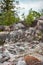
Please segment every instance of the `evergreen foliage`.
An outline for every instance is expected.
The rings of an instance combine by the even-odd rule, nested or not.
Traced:
[[[25,23],[28,25],[31,25],[34,21],[36,19],[40,17],[40,13],[32,10],[31,8],[28,15],[27,15]]]
[[[13,6],[13,0],[4,0],[0,3],[2,3],[1,7],[1,11],[2,15],[0,17],[0,25],[10,25],[14,23],[19,21],[19,18],[18,20],[19,17],[16,17],[16,11],[14,10],[13,12],[13,9],[17,8],[14,6],[16,5]],[[17,1],[14,0],[14,1],[15,2]]]

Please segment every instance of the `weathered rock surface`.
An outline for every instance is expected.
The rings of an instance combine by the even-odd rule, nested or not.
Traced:
[[[25,29],[25,26],[22,23],[17,23],[17,24],[13,25],[14,27],[13,27],[13,31],[11,30],[8,31],[9,27],[5,29],[7,30],[7,32],[5,31],[4,32],[0,32],[0,39],[2,41],[4,40],[5,42],[4,42],[4,48],[6,49],[3,51],[3,54],[2,54],[2,50],[0,45],[0,65],[2,64],[2,65],[9,65],[10,64],[10,65],[15,65],[16,63],[17,65],[21,65],[22,64],[22,65],[25,65],[25,62],[24,61],[21,61],[21,60],[19,61],[18,59],[20,58],[23,58],[24,56],[26,56],[26,55],[31,55],[41,60],[43,62],[43,34],[42,33],[43,31],[42,31],[42,27],[40,28],[40,25],[43,26],[41,25],[42,22],[41,23],[38,21],[41,24],[38,26],[38,28],[35,27],[29,27],[29,28]],[[2,55],[3,55],[4,58],[2,59]],[[42,19],[39,20],[42,21]],[[37,53],[35,54],[35,53]],[[39,28],[40,28],[40,29]],[[31,64],[31,63],[30,63]],[[40,64],[39,64],[40,65]],[[42,65],[43,65],[43,64]]]
[[[39,30],[41,30],[43,33],[43,17],[42,15],[38,21],[37,25]]]

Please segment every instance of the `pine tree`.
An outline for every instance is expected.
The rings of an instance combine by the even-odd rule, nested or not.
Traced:
[[[15,21],[16,23],[15,11],[16,13],[15,9],[14,11],[12,10],[16,8],[15,7],[15,5],[13,6],[13,0],[4,0],[1,2],[2,4],[1,8],[2,12],[2,21],[3,25],[10,25],[14,23]],[[14,1],[15,2],[17,1],[14,0]]]
[[[3,0],[2,5],[2,7],[1,7],[4,12],[5,10],[5,12],[10,10],[13,9],[13,0]]]
[[[40,17],[40,13],[31,9],[30,8],[28,15],[27,15],[25,23],[30,26],[34,23],[34,20]]]

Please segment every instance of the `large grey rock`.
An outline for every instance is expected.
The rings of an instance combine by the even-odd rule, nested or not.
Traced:
[[[2,25],[0,25],[0,31],[4,31],[5,27]]]
[[[6,52],[6,50],[3,53],[2,52],[0,52],[0,63],[2,63],[10,59],[10,57],[9,54]],[[2,51],[2,50],[1,50]]]
[[[16,29],[24,29],[26,27],[21,23],[16,23],[18,24],[14,24],[13,27]]]
[[[25,29],[25,26],[21,23],[18,23],[14,24],[10,26],[9,27],[11,31],[17,30],[20,29]]]
[[[43,30],[43,20],[39,20],[38,25],[39,26],[38,29]]]
[[[17,30],[10,32],[10,39],[14,41],[18,41],[19,39],[24,37],[24,31],[22,29],[18,29],[20,30]]]
[[[31,42],[32,42],[32,41],[34,37],[29,35],[28,35],[26,39],[26,41]]]
[[[18,35],[19,35],[18,31],[13,31],[11,32],[10,33],[10,39],[13,41],[17,41],[18,39]]]
[[[39,44],[42,50],[43,50],[43,42],[40,42]]]
[[[34,35],[35,31],[35,28],[31,27],[29,29],[25,31],[25,34],[30,35]]]
[[[15,25],[20,28],[24,28],[24,25],[22,23],[19,23]]]
[[[41,16],[38,21],[37,24],[38,29],[42,31],[43,31],[43,16]]]
[[[10,31],[10,27],[9,26],[5,26],[4,32],[5,31]]]
[[[17,63],[17,65],[26,65],[26,62],[20,58]]]
[[[0,32],[0,41],[4,41],[3,40],[5,41],[7,37],[9,40],[10,35],[9,37],[9,32]]]
[[[40,20],[43,20],[43,16],[42,17],[41,15]]]

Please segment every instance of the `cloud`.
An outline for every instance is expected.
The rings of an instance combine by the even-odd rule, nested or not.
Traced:
[[[42,1],[37,1],[39,2],[34,2],[22,3],[21,1],[19,6],[22,8],[26,8],[24,9],[29,10],[31,8],[35,9],[33,10],[39,10],[37,9],[43,8],[42,5],[43,4]]]
[[[40,0],[41,1],[31,2],[26,3],[20,2],[19,6],[22,8],[25,8],[20,12],[23,13],[23,11],[26,15],[31,8],[34,10],[38,11],[43,8],[42,5],[43,7],[43,2]]]
[[[19,0],[20,2],[18,3],[20,4],[15,6],[20,7],[19,12],[20,10],[20,14],[19,15],[21,15],[23,13],[25,13],[26,16],[31,8],[34,10],[38,11],[42,9],[43,9],[43,0]]]

